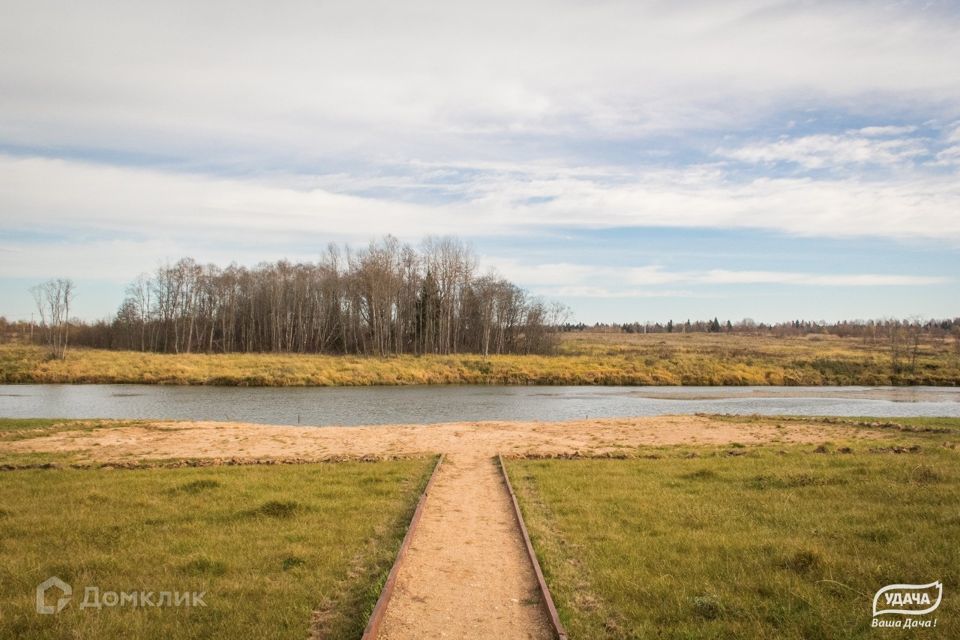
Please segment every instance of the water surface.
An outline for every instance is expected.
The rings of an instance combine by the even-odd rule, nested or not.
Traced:
[[[270,424],[345,425],[496,420],[560,420],[607,417],[705,413],[906,417],[913,416],[960,416],[960,387],[726,387],[440,386],[300,388],[259,388],[139,385],[0,385],[0,417],[110,418],[173,419],[236,421]]]

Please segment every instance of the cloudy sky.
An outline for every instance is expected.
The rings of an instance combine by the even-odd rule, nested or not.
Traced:
[[[270,1],[64,2],[0,0],[0,316],[30,318],[29,286],[47,277],[70,276],[78,283],[77,314],[90,320],[112,314],[132,277],[185,255],[222,264],[278,259],[313,260],[329,241],[363,244],[388,232],[414,244],[426,235],[455,234],[471,242],[485,266],[548,298],[563,300],[584,322],[749,317],[761,320],[960,316],[960,10],[955,2],[599,1],[370,2]]]

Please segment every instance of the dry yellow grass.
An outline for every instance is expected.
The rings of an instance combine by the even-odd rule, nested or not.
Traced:
[[[474,354],[417,356],[371,357],[286,354],[163,354],[85,349],[71,350],[64,361],[47,359],[43,348],[13,345],[0,346],[0,383],[130,383],[259,386],[340,386],[441,384],[650,385],[864,385],[917,384],[954,386],[960,383],[960,356],[951,342],[921,344],[915,366],[895,373],[887,344],[825,336],[782,338],[734,335],[682,334],[634,335],[577,333],[564,335],[558,356],[523,355],[483,356]]]

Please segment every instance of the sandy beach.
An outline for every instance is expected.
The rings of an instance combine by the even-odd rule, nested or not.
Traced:
[[[842,425],[779,421],[774,417],[754,423],[737,423],[697,416],[657,417],[550,422],[465,422],[428,425],[397,425],[323,428],[219,422],[161,422],[104,429],[63,431],[23,440],[0,441],[0,451],[23,452],[70,452],[85,462],[123,462],[179,458],[209,459],[226,458],[244,459],[295,458],[322,460],[335,457],[400,456],[444,453],[455,456],[534,455],[591,455],[616,454],[639,446],[748,444],[768,442],[811,443],[840,438],[873,438],[869,431],[852,429]]]

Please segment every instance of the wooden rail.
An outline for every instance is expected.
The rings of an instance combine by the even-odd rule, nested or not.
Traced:
[[[551,625],[556,638],[560,640],[568,640],[567,634],[559,618],[558,613],[535,552],[521,513],[520,507],[510,481],[502,456],[498,454],[497,458],[508,490],[512,501],[516,518],[519,525],[528,555],[535,572],[542,598],[547,610]]]

